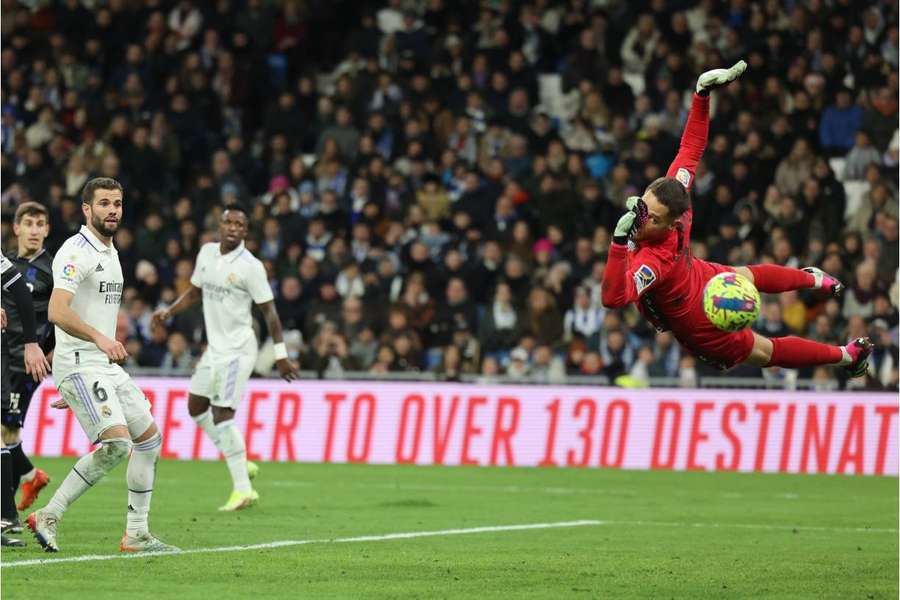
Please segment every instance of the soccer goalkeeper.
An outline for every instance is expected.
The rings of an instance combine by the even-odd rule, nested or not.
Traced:
[[[689,248],[692,210],[689,192],[697,165],[706,146],[709,126],[709,91],[736,80],[747,67],[742,60],[729,69],[716,69],[704,73],[699,77],[678,152],[666,175],[652,182],[641,197],[630,197],[626,204],[628,211],[619,220],[614,232],[602,287],[602,303],[609,308],[619,308],[635,302],[640,312],[659,330],[671,330],[682,345],[700,359],[723,371],[740,364],[761,367],[797,368],[824,365],[843,366],[852,378],[865,375],[873,345],[868,338],[859,338],[844,346],[832,346],[797,337],[766,338],[748,329],[733,333],[718,330],[706,317],[702,303],[703,286],[716,274],[735,271],[752,281],[760,292],[775,293],[803,289],[818,289],[835,296],[842,292],[843,284],[815,267],[797,269],[768,264],[733,267],[700,260],[691,256]]]

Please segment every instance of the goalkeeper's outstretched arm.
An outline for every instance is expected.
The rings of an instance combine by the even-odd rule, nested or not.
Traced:
[[[735,80],[743,73],[747,66],[744,61],[740,61],[729,69],[716,69],[703,73],[698,79],[689,114],[685,126],[677,155],[667,171],[666,176],[675,178],[689,190],[693,182],[697,165],[701,159],[707,143],[709,126],[709,92]]]

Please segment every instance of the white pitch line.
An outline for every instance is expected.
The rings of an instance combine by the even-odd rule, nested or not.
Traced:
[[[891,533],[896,534],[899,530],[894,528],[856,527],[789,525],[752,524],[730,523],[678,522],[637,521],[604,521],[600,524],[607,525],[666,527],[695,528],[732,528],[758,530],[788,530],[800,532],[808,531],[845,533]]]
[[[596,526],[606,524],[606,522],[595,520],[562,521],[560,522],[494,526],[415,532],[408,532],[329,539],[288,540],[249,545],[188,549],[177,552],[152,552],[132,554],[89,555],[55,558],[22,560],[2,563],[0,567],[5,568],[78,562],[103,561],[122,559],[132,559],[161,556],[175,556],[189,554],[234,552],[315,544],[373,542],[415,538],[528,530]]]
[[[417,532],[408,532],[329,539],[287,540],[250,545],[189,549],[178,552],[153,552],[133,554],[94,555],[13,561],[0,564],[4,568],[77,562],[102,561],[121,559],[134,559],[159,556],[173,556],[190,554],[234,552],[315,544],[372,542],[417,538],[498,532],[593,526],[627,526],[725,529],[730,528],[757,530],[804,532],[812,531],[820,532],[881,534],[897,534],[897,528],[843,527],[726,523],[680,522],[668,522],[633,520],[612,521],[608,520],[579,520],[561,522],[492,526]]]

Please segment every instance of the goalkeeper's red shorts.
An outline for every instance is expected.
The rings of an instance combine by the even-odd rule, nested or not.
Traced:
[[[742,363],[750,356],[754,343],[754,334],[750,328],[734,333],[723,331],[715,327],[708,319],[703,309],[701,293],[688,314],[671,323],[673,333],[684,348],[699,359],[722,371],[730,369]],[[735,271],[730,267],[705,261],[695,261],[695,265],[704,270],[704,282],[719,273]]]

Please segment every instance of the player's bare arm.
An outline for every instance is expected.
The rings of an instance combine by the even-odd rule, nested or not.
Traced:
[[[283,332],[281,323],[273,300],[258,305],[262,312],[268,329],[275,345],[276,365],[279,371],[280,376],[286,381],[292,381],[299,378],[298,365],[287,358],[287,353],[283,338]]]
[[[168,308],[161,308],[154,312],[152,316],[152,322],[157,323],[162,323],[168,320],[172,317],[186,310],[199,303],[202,303],[202,291],[199,287],[192,285]]]
[[[109,357],[110,361],[118,363],[125,360],[128,356],[123,344],[114,339],[110,339],[97,330],[86,323],[72,310],[71,305],[74,294],[66,290],[55,288],[51,295],[48,310],[48,317],[50,322],[64,330],[68,334],[83,340],[94,343],[101,351]]]

